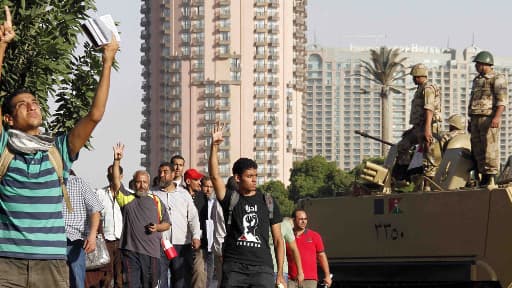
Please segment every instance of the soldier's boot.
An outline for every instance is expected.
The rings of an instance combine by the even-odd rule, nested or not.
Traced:
[[[415,174],[410,177],[411,179],[411,183],[414,185],[413,192],[422,192],[424,187],[423,184],[424,184],[423,180],[423,176],[419,174]]]
[[[483,174],[482,173],[481,178],[479,182],[479,187],[485,187],[489,184],[489,180],[490,174]]]
[[[494,174],[488,174],[488,177],[489,181],[488,179],[487,189],[491,190],[494,189],[498,187],[496,183],[496,175]]]
[[[429,192],[432,191],[431,186],[431,180],[434,178],[430,176],[425,176],[424,183],[423,191],[425,192]]]
[[[396,164],[393,167],[393,169],[391,175],[394,180],[395,178],[395,181],[401,181],[406,179],[407,177],[407,173],[408,165],[404,165]]]

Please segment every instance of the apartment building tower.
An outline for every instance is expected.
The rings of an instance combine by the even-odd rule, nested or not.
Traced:
[[[187,167],[194,167],[206,173],[212,127],[218,121],[227,123],[224,144],[220,146],[219,158],[221,174],[226,177],[230,175],[232,163],[240,157],[254,158],[259,166],[258,184],[274,179],[287,183],[293,160],[303,155],[302,144],[302,94],[305,89],[306,37],[306,0],[143,0],[141,7],[142,44],[143,88],[142,154],[141,165],[151,172],[157,171],[160,161],[168,161],[174,155],[179,154],[185,157]]]

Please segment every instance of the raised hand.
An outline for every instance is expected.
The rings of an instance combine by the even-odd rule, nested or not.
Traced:
[[[212,133],[212,144],[215,145],[220,145],[223,141],[223,133],[225,125],[223,122],[217,122],[214,127]]]
[[[121,160],[123,157],[124,153],[124,149],[125,145],[120,142],[118,142],[113,146],[114,156],[114,160]]]
[[[103,46],[103,61],[104,63],[108,62],[111,64],[115,58],[115,56],[120,47],[119,43],[113,33],[111,40],[112,41],[108,44]]]
[[[15,35],[14,29],[12,23],[12,17],[9,9],[8,6],[4,6],[5,10],[5,15],[6,19],[3,24],[0,25],[0,44],[6,44],[10,42],[14,39]]]

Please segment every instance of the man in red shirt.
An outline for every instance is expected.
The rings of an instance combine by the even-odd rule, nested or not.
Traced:
[[[307,215],[305,209],[298,208],[293,211],[292,216],[294,224],[294,232],[297,246],[300,254],[304,276],[304,280],[301,287],[306,288],[316,288],[318,283],[317,264],[317,259],[325,276],[322,282],[328,285],[326,286],[330,288],[332,282],[331,280],[329,267],[327,257],[324,249],[324,245],[320,234],[310,229],[306,229],[307,221]],[[297,281],[297,268],[293,256],[290,252],[291,250],[287,249],[288,268],[288,274],[289,278],[288,287],[291,288],[299,287]]]

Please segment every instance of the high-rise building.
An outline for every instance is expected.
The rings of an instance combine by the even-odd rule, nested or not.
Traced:
[[[306,28],[306,0],[167,0],[155,1],[143,0],[141,8],[142,18],[141,25],[143,77],[143,110],[141,164],[151,172],[157,171],[160,161],[168,161],[174,154],[181,154],[186,159],[186,167],[194,167],[206,172],[212,126],[218,121],[228,124],[224,143],[220,148],[219,158],[221,174],[229,177],[233,161],[241,157],[253,158],[259,165],[258,183],[273,179],[287,183],[294,158],[302,156],[302,94],[305,88]]]
[[[380,156],[382,147],[377,141],[359,136],[353,132],[359,129],[379,138],[381,134],[381,103],[379,94],[380,86],[361,75],[370,77],[361,65],[361,60],[370,61],[369,48],[323,48],[312,44],[308,49],[307,88],[304,94],[305,112],[304,124],[305,134],[305,158],[320,154],[330,161],[335,161],[340,169],[351,170],[365,158]],[[472,59],[479,50],[477,47],[469,47],[460,53],[452,49],[441,49],[430,47],[408,46],[410,47],[399,47],[402,57],[407,57],[404,73],[409,73],[411,66],[417,63],[423,63],[429,67],[429,80],[440,87],[443,120],[456,113],[466,116],[470,96],[472,81],[476,74]],[[389,95],[392,108],[392,134],[394,143],[400,140],[402,133],[409,128],[410,105],[416,87],[408,74],[406,78],[395,83],[402,93]],[[503,165],[512,151],[512,114],[504,112],[500,137],[500,154]],[[503,58],[495,57],[495,70],[506,75],[508,82],[512,84],[512,58]],[[512,86],[509,86],[509,95],[512,93]],[[509,108],[512,99],[509,97]]]

